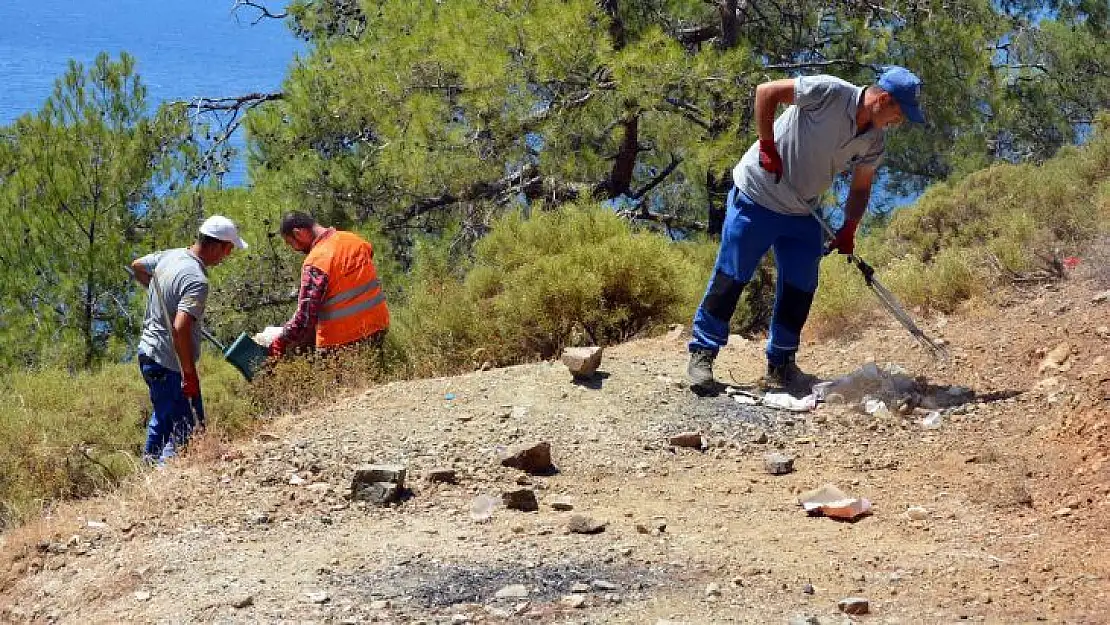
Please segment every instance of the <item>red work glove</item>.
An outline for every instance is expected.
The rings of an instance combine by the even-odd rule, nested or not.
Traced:
[[[271,343],[268,349],[268,353],[271,358],[277,359],[283,356],[286,347],[280,336]]]
[[[759,139],[759,165],[766,171],[775,175],[775,181],[776,185],[780,181],[783,174],[783,164],[775,143],[773,139]]]
[[[200,397],[200,390],[199,379],[195,370],[188,373],[183,373],[182,382],[182,391],[186,398],[193,399]]]
[[[829,251],[835,250],[842,254],[851,255],[854,253],[854,238],[859,222],[858,220],[854,220],[848,219],[843,225],[829,245]]]

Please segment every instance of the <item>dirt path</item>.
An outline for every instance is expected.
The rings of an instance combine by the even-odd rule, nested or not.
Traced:
[[[955,362],[937,370],[885,319],[853,341],[807,346],[800,364],[828,378],[848,372],[869,359],[897,363],[937,385],[966,385],[979,399],[945,411],[940,429],[923,430],[920,415],[871,417],[850,406],[827,406],[803,415],[740,405],[727,396],[697,398],[681,386],[686,359],[683,337],[667,337],[630,343],[606,351],[602,378],[592,385],[574,385],[562,365],[547,363],[378,387],[320,410],[283,418],[260,436],[213,459],[151,473],[117,495],[64,508],[55,518],[5,537],[0,565],[0,620],[18,622],[403,622],[776,623],[816,616],[817,622],[1110,622],[1110,532],[1110,465],[1106,464],[1110,369],[1100,358],[1110,345],[1110,302],[1091,301],[1104,284],[1073,284],[1016,296],[1002,311],[926,323],[950,341]],[[372,462],[406,464],[412,496],[393,508],[368,507],[345,499],[354,468]],[[853,524],[806,516],[797,503],[797,493],[829,482],[875,503],[874,514]],[[499,465],[497,454],[509,445],[547,440],[559,472],[549,477],[531,477]],[[531,487],[541,503],[538,513],[497,509],[487,523],[471,519],[474,497]],[[761,345],[739,341],[721,354],[718,376],[752,380],[760,371]],[[772,450],[795,456],[795,472],[775,477],[764,471],[763,457]],[[670,447],[669,434],[700,431],[710,443],[705,451]],[[602,533],[590,535],[566,531],[575,513],[608,523]],[[850,595],[868,598],[870,615],[852,617],[838,611],[837,602]],[[1044,355],[1065,342],[1070,358],[1057,369],[1037,372]],[[459,484],[429,484],[422,477],[435,466],[457,469]],[[573,511],[557,511],[549,505],[558,496],[569,497]],[[906,518],[910,505],[928,509],[925,521]],[[526,596],[496,598],[511,591],[523,584]]]

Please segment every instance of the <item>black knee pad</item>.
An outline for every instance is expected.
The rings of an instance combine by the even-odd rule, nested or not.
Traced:
[[[743,290],[747,283],[739,281],[720,271],[716,271],[711,281],[710,288],[704,300],[703,307],[713,317],[727,323],[731,319]]]
[[[814,297],[814,292],[806,291],[784,283],[780,297],[776,307],[777,317],[781,324],[799,334],[807,319]]]

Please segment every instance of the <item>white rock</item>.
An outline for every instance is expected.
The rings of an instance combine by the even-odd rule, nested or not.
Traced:
[[[529,593],[528,588],[522,584],[515,584],[503,587],[496,592],[495,597],[498,599],[513,599],[526,598]]]
[[[929,519],[929,513],[926,508],[919,506],[914,506],[907,509],[906,516],[910,519],[916,521],[923,521]]]

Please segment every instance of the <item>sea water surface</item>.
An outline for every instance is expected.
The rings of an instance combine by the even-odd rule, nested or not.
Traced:
[[[248,93],[280,90],[283,78],[296,55],[306,53],[306,44],[294,38],[283,22],[266,19],[252,26],[257,13],[246,7],[233,15],[234,0],[0,0],[0,125],[7,125],[23,114],[38,111],[52,91],[55,80],[63,75],[71,58],[87,66],[101,50],[117,58],[122,50],[135,57],[139,74],[148,89],[148,105],[152,112],[162,101],[242,95]],[[224,181],[229,185],[243,184],[247,178],[240,158]],[[265,2],[275,12],[281,9],[285,0]],[[241,151],[244,143],[240,133],[232,143]]]

